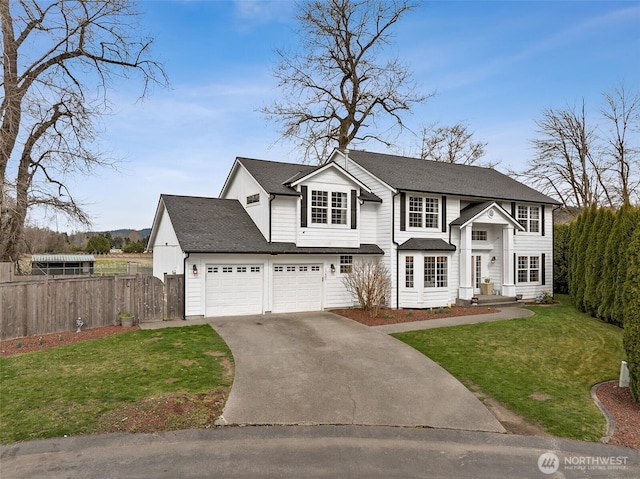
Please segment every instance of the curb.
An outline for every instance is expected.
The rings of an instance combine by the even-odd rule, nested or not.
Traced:
[[[592,399],[596,405],[598,407],[605,417],[606,423],[606,435],[600,439],[600,442],[607,444],[615,432],[615,426],[616,428],[615,420],[599,399],[596,393],[599,387],[607,383],[615,382],[617,381],[606,381],[593,385],[590,392]]]

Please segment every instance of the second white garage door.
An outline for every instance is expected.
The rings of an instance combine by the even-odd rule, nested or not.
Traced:
[[[317,311],[322,309],[322,282],[323,276],[321,264],[306,264],[304,265],[274,265],[273,278],[273,312],[277,313],[307,311]]]

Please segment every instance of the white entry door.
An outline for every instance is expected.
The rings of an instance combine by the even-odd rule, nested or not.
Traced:
[[[472,263],[471,267],[474,292],[476,295],[481,293],[480,285],[482,281],[483,269],[482,271],[483,265],[483,260],[481,255],[473,255],[472,258]]]
[[[238,315],[259,314],[263,313],[263,265],[207,265],[206,288],[206,316],[215,316]]]
[[[322,266],[318,264],[306,264],[302,265],[283,264],[274,266],[273,277],[273,304],[272,313],[311,311],[317,311],[322,309],[322,293],[323,277]]]

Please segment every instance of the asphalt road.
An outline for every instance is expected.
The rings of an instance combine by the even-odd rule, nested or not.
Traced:
[[[226,426],[222,428],[150,434],[117,434],[50,439],[0,446],[0,478],[5,479],[46,478],[51,479],[124,478],[182,479],[193,478],[434,478],[442,479],[481,478],[501,479],[554,477],[559,478],[640,478],[640,451],[599,444],[548,438],[517,436],[498,433],[376,426],[262,426],[234,427]]]

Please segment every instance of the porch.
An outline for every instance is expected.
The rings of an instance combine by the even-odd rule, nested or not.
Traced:
[[[475,305],[479,307],[490,307],[499,308],[519,306],[523,305],[523,301],[518,301],[515,296],[487,295],[476,294],[470,299],[458,299],[456,303],[459,306],[468,306]]]

